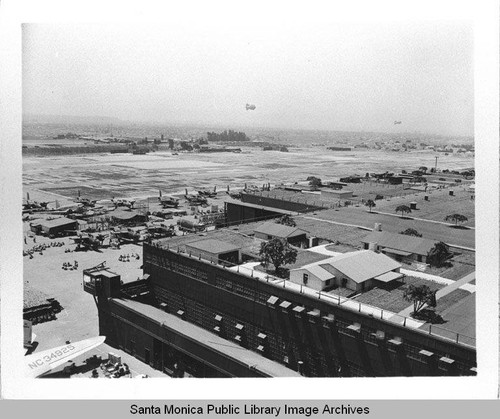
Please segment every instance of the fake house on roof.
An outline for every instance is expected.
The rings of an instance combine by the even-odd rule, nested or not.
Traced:
[[[241,256],[240,247],[226,242],[215,239],[207,239],[190,243],[185,245],[186,249],[186,252],[193,256],[217,263],[222,263],[227,262],[230,264],[237,264],[241,262]]]
[[[426,263],[429,251],[434,247],[437,242],[435,241],[418,237],[391,233],[374,231],[362,239],[361,241],[365,249],[381,252],[389,256],[398,261],[409,260]]]
[[[307,245],[307,233],[304,231],[296,227],[292,227],[284,225],[271,221],[263,224],[254,230],[255,237],[265,240],[271,240],[277,238],[284,240],[293,245],[298,246],[302,244]]]
[[[405,277],[400,272],[401,265],[392,259],[384,255],[368,250],[362,250],[344,254],[315,262],[290,271],[290,281],[321,291],[330,289],[334,287],[342,287],[353,291],[360,292],[366,291],[376,286],[380,286],[393,281]]]

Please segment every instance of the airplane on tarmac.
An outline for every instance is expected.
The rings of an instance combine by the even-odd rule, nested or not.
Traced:
[[[103,242],[108,235],[106,234],[101,234],[93,235],[89,233],[85,234],[79,234],[79,236],[75,238],[71,238],[77,246],[76,250],[98,250],[102,246]]]
[[[179,204],[179,200],[177,198],[170,196],[162,196],[162,193],[160,189],[158,199],[163,208],[177,208]]]
[[[186,192],[184,196],[187,202],[191,205],[206,205],[207,203],[207,198],[204,196],[200,195],[188,194],[187,189],[184,191]]]
[[[24,368],[26,378],[37,378],[73,359],[104,343],[106,336],[99,336],[73,343],[70,343],[57,347],[36,353],[24,356],[25,363]]]
[[[212,191],[208,189],[202,189],[197,191],[198,193],[198,195],[205,196],[211,198],[215,198],[217,195],[216,185],[213,190],[214,191]]]

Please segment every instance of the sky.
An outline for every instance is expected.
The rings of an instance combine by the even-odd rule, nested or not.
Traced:
[[[33,114],[114,117],[129,121],[162,123],[194,123],[216,125],[303,129],[397,132],[419,132],[446,135],[472,136],[474,132],[474,108],[473,39],[472,24],[460,21],[440,21],[359,23],[353,22],[251,23],[244,21],[222,23],[212,22],[179,25],[171,24],[23,24],[23,114]],[[256,110],[245,110],[245,103],[255,104]]]

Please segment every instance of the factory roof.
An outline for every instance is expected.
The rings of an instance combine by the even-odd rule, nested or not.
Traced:
[[[223,241],[215,239],[206,239],[199,241],[193,242],[186,244],[186,246],[199,250],[214,254],[218,254],[230,252],[240,250],[241,247],[237,245]]]
[[[227,199],[226,198],[225,203],[251,208],[261,209],[281,214],[293,216],[299,214],[295,211],[290,211],[273,207],[255,204],[250,203],[232,199]]]
[[[384,248],[389,248],[392,253],[407,255],[412,254],[423,255],[427,255],[430,250],[434,247],[437,242],[432,240],[401,234],[394,234],[396,233],[374,231],[362,239],[361,240],[362,243],[375,243]],[[397,251],[403,252],[401,253],[397,253]]]

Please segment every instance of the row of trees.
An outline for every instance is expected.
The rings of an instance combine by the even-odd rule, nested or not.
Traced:
[[[249,139],[244,132],[238,132],[231,130],[226,130],[220,133],[211,132],[207,132],[207,138],[208,142],[234,142],[247,141],[251,140]]]

